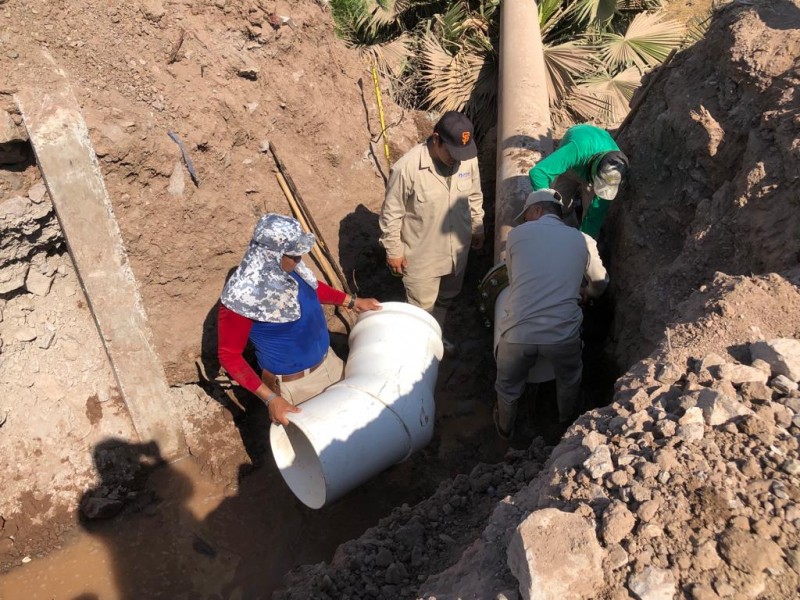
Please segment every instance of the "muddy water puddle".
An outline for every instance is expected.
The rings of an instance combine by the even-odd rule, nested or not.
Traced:
[[[329,560],[338,544],[357,536],[402,502],[413,502],[430,492],[430,486],[419,485],[420,461],[405,463],[379,476],[330,507],[313,512],[294,498],[271,463],[241,476],[231,491],[208,480],[190,458],[157,469],[146,484],[157,500],[138,513],[85,524],[66,547],[0,576],[0,598],[6,600],[196,598],[243,599],[267,598],[280,586],[285,572],[297,565]]]
[[[440,441],[455,438],[455,427],[462,435],[486,426],[486,418],[476,419],[474,413],[467,428],[462,418],[445,419],[438,438],[430,446],[373,479],[329,507],[314,511],[304,506],[291,493],[269,457],[260,468],[242,464],[238,480],[226,486],[212,482],[191,458],[156,468],[146,481],[144,493],[153,500],[131,512],[111,519],[81,523],[65,547],[0,575],[0,600],[128,600],[150,598],[179,599],[265,599],[282,586],[284,575],[295,566],[331,560],[337,545],[358,536],[403,503],[413,504],[431,494],[441,480],[469,468],[450,445]]]

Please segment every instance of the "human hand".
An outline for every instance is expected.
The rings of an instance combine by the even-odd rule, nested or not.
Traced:
[[[273,423],[280,424],[286,426],[290,423],[287,414],[303,412],[301,409],[293,405],[281,396],[275,396],[269,403],[268,408],[270,419]]]
[[[485,241],[485,233],[473,233],[471,241],[471,248],[475,250],[479,250],[483,248]]]
[[[407,261],[404,256],[394,258],[387,258],[387,264],[390,269],[394,275],[398,276],[402,276],[405,272],[407,267]]]
[[[588,305],[591,299],[588,293],[588,288],[589,287],[585,286],[580,288],[580,292],[579,305],[584,306]]]
[[[359,298],[357,297],[355,301],[354,310],[359,313],[371,310],[377,311],[382,309],[380,302],[374,298]]]

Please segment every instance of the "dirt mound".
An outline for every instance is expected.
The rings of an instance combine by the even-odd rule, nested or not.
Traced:
[[[800,3],[790,0],[736,2],[719,12],[705,39],[678,55],[650,91],[637,116],[621,138],[621,145],[632,160],[630,183],[613,207],[608,230],[613,260],[611,276],[615,292],[617,353],[625,366],[647,355],[663,337],[666,324],[674,320],[679,304],[719,271],[733,276],[775,272],[796,266],[800,258],[800,200],[796,184],[800,169]]]

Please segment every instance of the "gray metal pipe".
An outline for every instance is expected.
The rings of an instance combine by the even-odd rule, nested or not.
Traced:
[[[495,263],[505,259],[506,239],[514,218],[522,208],[525,199],[531,189],[527,171],[553,150],[552,131],[544,57],[536,3],[532,0],[503,0],[501,4],[500,28],[498,103],[496,200],[495,205]]]

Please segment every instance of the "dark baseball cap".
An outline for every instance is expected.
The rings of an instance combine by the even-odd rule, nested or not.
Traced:
[[[434,132],[438,134],[451,156],[458,161],[465,161],[477,157],[477,148],[474,141],[474,130],[472,122],[463,113],[456,111],[445,112],[434,127]]]

